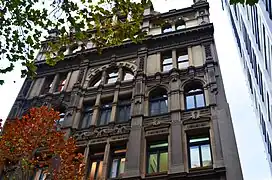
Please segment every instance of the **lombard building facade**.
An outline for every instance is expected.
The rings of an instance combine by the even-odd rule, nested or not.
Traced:
[[[271,172],[272,174],[272,148],[271,144],[272,140],[272,129],[271,114],[272,106],[271,102],[272,92],[272,74],[271,70],[272,52],[272,7],[271,0],[260,0],[255,6],[251,6],[240,4],[234,5],[230,5],[228,0],[222,0],[223,6],[228,14],[233,30],[234,35],[236,39],[240,58],[243,64],[244,73],[247,77],[247,82],[255,110],[262,136],[266,151],[268,161],[270,165]]]
[[[61,128],[76,139],[80,151],[84,154],[87,165],[86,179],[180,179],[243,180],[236,143],[229,109],[225,94],[215,46],[213,36],[214,29],[209,20],[209,4],[204,0],[196,2],[189,7],[164,13],[155,12],[152,6],[146,8],[144,12],[143,29],[147,31],[148,35],[141,45],[126,41],[122,45],[105,49],[100,56],[90,42],[90,49],[81,51],[78,44],[63,48],[66,52],[66,58],[53,67],[46,66],[43,54],[46,48],[42,49],[37,57],[38,74],[35,80],[26,79],[10,113],[9,118],[20,116],[31,107],[45,105],[53,107],[61,112],[61,118],[59,122]],[[166,21],[163,27],[155,25],[154,21],[158,16]]]

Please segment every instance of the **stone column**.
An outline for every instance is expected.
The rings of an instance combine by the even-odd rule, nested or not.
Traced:
[[[173,68],[177,68],[178,70],[177,59],[176,50],[174,50],[176,49],[172,50],[172,58],[173,64]]]
[[[139,70],[135,78],[135,86],[133,90],[134,97],[132,98],[134,99],[131,120],[131,130],[129,136],[129,140],[127,146],[127,156],[126,154],[127,160],[125,166],[125,170],[124,177],[128,178],[129,177],[139,178],[141,176],[142,168],[141,164],[142,146],[143,146],[142,139],[143,134],[142,129],[143,118],[144,110],[143,112],[144,104],[144,88],[145,86],[143,82],[144,74],[143,75],[143,70]],[[146,61],[146,54],[141,54],[140,53],[139,58],[144,58]]]
[[[189,66],[193,66],[194,65],[193,60],[193,56],[192,47],[188,47],[188,56],[189,62]]]
[[[98,119],[99,117],[99,113],[101,101],[101,91],[97,94],[96,99],[96,101],[94,106],[93,109],[93,114],[91,122],[91,126],[96,126],[97,124]]]
[[[110,157],[110,145],[109,140],[105,146],[104,156],[103,161],[102,178],[104,180],[108,179],[107,178],[108,173],[108,169],[110,162],[109,163]]]
[[[179,90],[180,85],[180,81],[178,77],[178,73],[176,72],[171,73],[172,79],[170,83],[170,94],[169,92],[170,100],[170,108],[171,120],[172,122],[170,128],[170,136],[169,140],[170,140],[169,144],[170,148],[169,157],[169,173],[177,173],[184,172],[184,161],[183,157],[182,138],[181,115],[180,97]]]

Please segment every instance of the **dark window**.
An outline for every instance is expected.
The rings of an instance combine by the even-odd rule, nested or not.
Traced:
[[[59,77],[59,80],[58,80],[56,88],[54,92],[60,92],[64,90],[64,87],[67,80],[67,73],[61,73]]]
[[[190,168],[194,168],[203,167],[212,166],[212,158],[211,153],[210,140],[208,136],[197,136],[195,137],[189,137],[189,153],[190,165],[189,163]]]
[[[254,70],[254,75],[256,79],[257,85],[258,83],[257,69],[256,57],[254,49],[252,52],[253,52],[252,64],[253,72]]]
[[[163,25],[162,30],[163,33],[165,33],[173,31],[172,29],[172,25],[168,23],[165,23],[167,24]]]
[[[262,98],[262,101],[264,101],[263,85],[262,77],[262,73],[258,65],[258,71],[259,81],[258,79],[259,83],[259,88],[260,94]]]
[[[122,176],[123,172],[124,174],[125,165],[125,161],[126,149],[120,149],[118,150],[114,150],[112,153],[112,160],[111,164],[110,175],[109,173],[110,178],[116,178]]]
[[[253,92],[252,81],[250,73],[248,67],[247,70],[247,75],[250,88],[251,92],[252,94]]]
[[[162,60],[162,71],[165,72],[163,71],[168,71],[172,69],[173,67],[172,55],[172,51],[168,51],[161,54],[162,58],[161,56]]]
[[[185,100],[186,108],[187,110],[191,109],[200,108],[205,106],[205,102],[204,93],[202,86],[200,83],[191,83],[185,87]]]
[[[267,57],[266,46],[266,34],[264,24],[263,26],[263,49],[264,47],[263,51],[264,55],[265,66],[268,71]]]
[[[128,100],[120,100],[118,103],[118,109],[117,118],[117,122],[125,122],[129,120],[130,118],[130,111],[131,105],[131,101],[130,99]]]
[[[156,115],[166,113],[168,112],[168,100],[167,91],[165,89],[161,88],[156,88],[150,92],[149,101],[149,111],[151,116],[154,115]]]
[[[32,83],[32,81],[30,80],[26,80],[24,85],[22,89],[22,95],[25,97],[27,94]]]
[[[175,25],[175,29],[177,30],[184,29],[186,26],[185,21],[181,19],[177,21]]]
[[[53,84],[52,84],[54,79],[54,75],[46,77],[42,90],[41,94],[45,94],[48,93]]]
[[[83,118],[81,123],[81,127],[82,129],[87,128],[91,125],[92,118],[93,114],[93,110],[91,106],[86,106],[84,110],[84,113]]]
[[[98,125],[105,125],[109,123],[111,115],[112,105],[113,104],[109,103],[107,104],[103,104],[100,110],[100,118],[98,122]]]
[[[149,174],[161,172],[167,172],[168,170],[168,143],[166,142],[155,142],[157,143],[152,143],[148,144],[147,155],[147,173]]]
[[[268,116],[268,120],[271,121],[270,110],[270,98],[268,92],[267,94],[267,108]]]
[[[104,152],[99,152],[101,153],[95,153],[90,156],[89,166],[88,170],[89,178],[87,179],[94,180],[98,180],[102,179],[103,162]]]
[[[188,51],[186,47],[185,49],[181,49],[177,50],[177,64],[179,69],[183,69],[188,67],[189,65]]]

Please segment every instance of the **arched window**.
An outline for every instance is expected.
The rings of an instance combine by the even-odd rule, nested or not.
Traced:
[[[186,108],[187,110],[192,109],[204,107],[205,105],[204,91],[201,83],[197,82],[192,82],[194,83],[191,83],[186,86],[185,87],[185,102]]]
[[[90,87],[96,87],[101,83],[101,79],[102,75],[100,72],[91,82],[89,86]]]
[[[175,30],[185,29],[183,28],[187,27],[185,25],[185,21],[181,19],[180,19],[176,22],[175,26]]]
[[[134,77],[133,73],[131,73],[131,72],[127,70],[123,70],[123,81],[132,80]]]
[[[149,113],[152,117],[152,115],[156,115],[166,113],[168,112],[168,100],[167,91],[165,89],[161,88],[156,88],[150,92],[149,99]]]
[[[167,24],[163,25],[162,30],[163,33],[165,33],[173,31],[172,26],[170,23],[165,23]]]

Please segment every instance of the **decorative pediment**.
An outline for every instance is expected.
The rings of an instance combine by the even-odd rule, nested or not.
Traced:
[[[210,121],[211,118],[210,111],[206,109],[201,109],[203,110],[196,110],[188,112],[185,112],[182,119],[183,119],[182,121],[184,125],[189,124],[195,123],[197,122]]]

